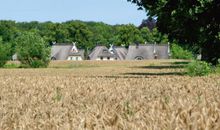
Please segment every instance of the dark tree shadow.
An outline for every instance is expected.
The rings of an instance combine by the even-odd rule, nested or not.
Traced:
[[[183,76],[187,73],[183,72],[167,72],[153,73],[149,73],[145,72],[147,73],[125,73],[122,75],[126,75],[141,76],[168,76],[172,75],[177,76]]]
[[[179,61],[175,62],[168,62],[164,64],[166,65],[155,65],[141,66],[137,66],[131,68],[136,68],[151,69],[180,69],[185,68],[188,63],[191,63],[188,61]]]
[[[163,62],[160,64],[167,65],[188,65],[186,64],[190,63],[190,61],[172,61],[168,62]]]
[[[135,75],[137,76],[133,75],[126,75],[122,74],[124,75],[120,74],[122,75],[118,75],[110,76],[106,75],[104,76],[105,75],[101,76],[103,75],[97,76],[91,76],[93,75],[89,76],[71,76],[77,78],[81,77],[86,78],[103,78],[112,79],[110,78],[117,79],[121,79],[134,78],[134,79],[138,78],[136,79],[140,78],[140,75]],[[141,77],[148,78],[149,78],[149,76],[145,75],[147,76],[143,76]]]
[[[181,61],[179,62],[174,62],[171,64],[178,65],[186,65],[190,63],[189,61]]]
[[[154,65],[156,66],[138,66],[134,68],[138,68],[149,69],[181,69],[185,67],[185,65],[172,65],[166,66],[168,65],[164,66],[165,65],[160,66]]]

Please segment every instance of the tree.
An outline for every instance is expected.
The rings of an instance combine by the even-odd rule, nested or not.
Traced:
[[[91,41],[92,36],[92,32],[89,29],[86,24],[80,21],[70,21],[66,22],[68,29],[70,37],[72,42],[76,42],[78,43],[78,47],[81,48],[86,48],[84,49],[88,48],[91,49],[93,47]]]
[[[145,9],[150,17],[157,17],[157,26],[159,30],[163,33],[168,34],[169,39],[173,40],[176,39],[180,43],[186,44],[190,44],[191,46],[196,45],[200,47],[202,55],[202,60],[209,62],[215,65],[218,63],[218,58],[220,58],[220,37],[219,39],[220,31],[220,19],[219,15],[220,5],[220,0],[178,0],[180,1],[172,0],[127,0],[136,4],[141,8],[138,9]]]
[[[143,28],[147,27],[149,30],[153,30],[156,26],[156,20],[154,18],[150,17],[147,19],[142,21],[141,25],[139,27],[140,29]]]
[[[116,33],[118,40],[118,41],[119,46],[120,44],[124,44],[125,46],[129,46],[129,44],[136,43],[143,43],[144,41],[144,39],[142,38],[140,30],[135,26],[131,24],[128,25],[118,26],[117,31],[117,35]]]
[[[2,38],[2,42],[6,44],[11,44],[8,46],[11,46],[10,53],[10,55],[13,55],[15,51],[14,48],[15,48],[15,44],[12,44],[15,42],[13,42],[14,40],[17,36],[19,32],[19,31],[16,26],[16,22],[15,21],[11,21],[3,20],[1,21],[0,22],[0,37]]]
[[[18,30],[17,30],[15,21],[10,21],[2,20],[4,21],[0,21],[0,36],[1,36],[3,41],[6,42],[11,42],[16,36],[18,32]]]
[[[3,67],[10,58],[10,48],[9,44],[3,44],[2,38],[0,36],[0,67]]]
[[[21,62],[23,66],[28,67],[38,68],[41,67],[47,67],[48,63],[49,65],[50,57],[50,49],[42,38],[38,35],[34,33],[30,32],[26,32],[17,37],[15,41],[17,45],[16,50],[17,50],[18,58]]]
[[[57,30],[56,32],[57,28],[56,30],[56,24],[55,24],[51,22],[45,22],[44,24],[43,22],[39,28],[40,32],[39,31],[40,36],[44,38],[45,41],[52,44],[54,42],[58,42],[56,38]]]
[[[153,43],[157,42],[155,43],[167,43],[169,42],[168,37],[167,35],[161,33],[156,29],[158,28],[154,28],[151,32],[147,27],[145,27],[141,29],[141,34],[145,42]]]
[[[54,30],[55,34],[54,37],[56,42],[62,43],[71,42],[71,38],[68,36],[70,35],[67,28],[66,24],[62,24],[59,23],[55,24],[55,26]]]
[[[105,45],[108,46],[109,44],[113,44],[112,41],[113,43],[112,38],[113,38],[115,33],[114,32],[114,27],[110,25],[100,22],[88,22],[86,23],[89,29],[93,34],[93,36],[91,40],[93,44]]]
[[[141,35],[143,38],[145,42],[154,42],[152,41],[153,37],[153,36],[151,32],[148,27],[143,27],[145,28],[141,28],[140,32],[141,30]]]
[[[173,60],[174,59],[193,59],[193,55],[191,51],[190,53],[190,51],[185,49],[178,45],[174,43],[175,44],[172,44],[171,52]]]

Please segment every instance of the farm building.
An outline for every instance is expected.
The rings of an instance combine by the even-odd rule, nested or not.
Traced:
[[[169,59],[170,51],[169,44],[133,44],[135,45],[130,45],[128,51],[128,53],[126,57],[126,60],[137,60],[154,59]]]
[[[55,44],[52,46],[51,53],[51,60],[72,60],[77,61],[84,60],[84,52],[85,52],[84,50],[80,50],[77,48],[75,43],[72,44],[74,45],[60,44]]]
[[[92,60],[117,60],[117,58],[115,54],[111,52],[110,52],[108,48],[104,46],[96,46],[89,55],[89,59]]]
[[[170,55],[170,49],[169,44],[133,44],[135,45],[130,45],[128,51],[125,47],[121,46],[116,46],[110,45],[110,46],[109,50],[107,47],[103,46],[96,46],[90,54],[89,57],[90,60],[136,60],[155,59],[169,59]]]

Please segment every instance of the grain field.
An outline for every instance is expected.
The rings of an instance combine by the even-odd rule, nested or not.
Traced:
[[[185,62],[168,60],[160,61],[154,61],[143,61],[103,62],[84,61],[82,62],[54,62],[46,69],[0,69],[0,129],[3,130],[144,130],[215,130],[220,130],[220,75],[212,75],[205,77],[191,77],[184,75],[183,68]]]

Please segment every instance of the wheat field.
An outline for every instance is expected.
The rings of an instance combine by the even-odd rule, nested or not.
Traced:
[[[220,130],[220,75],[214,74],[204,77],[191,77],[184,75],[183,68],[185,62],[170,60],[151,61],[125,61],[99,62],[93,61],[71,62],[64,61],[60,62],[52,62],[48,69],[0,69],[0,130]]]

